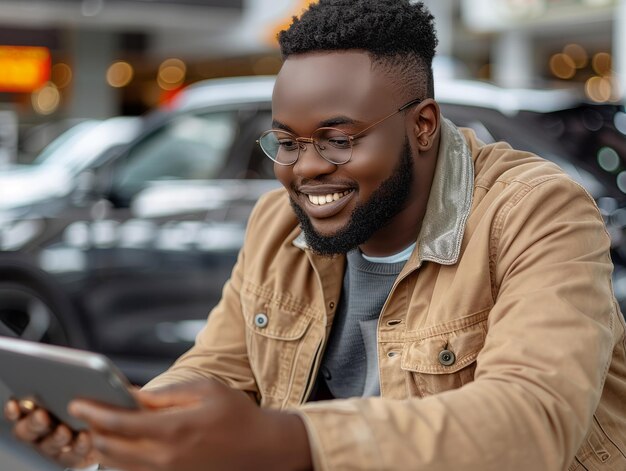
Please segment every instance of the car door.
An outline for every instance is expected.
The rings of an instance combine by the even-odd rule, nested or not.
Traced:
[[[255,202],[261,194],[280,185],[273,178],[271,162],[256,148],[255,139],[271,120],[268,109],[254,105],[238,106],[232,109],[226,107],[172,115],[153,130],[134,142],[121,158],[117,159],[109,171],[110,183],[107,198],[96,204],[90,221],[77,221],[67,229],[65,240],[83,246],[88,259],[88,277],[81,300],[94,341],[93,348],[109,355],[137,382],[141,382],[163,369],[177,356],[191,346],[196,333],[204,322],[209,311],[220,300],[223,284],[228,278],[242,242],[247,219]]]

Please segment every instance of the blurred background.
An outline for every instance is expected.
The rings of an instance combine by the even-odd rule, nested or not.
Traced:
[[[136,385],[145,383],[191,346],[210,309],[217,303],[243,240],[246,221],[260,194],[278,186],[271,164],[254,142],[271,124],[271,95],[275,74],[282,66],[275,35],[311,2],[294,0],[2,0],[0,4],[0,335],[93,350],[108,355]],[[434,66],[436,95],[445,116],[460,126],[471,127],[484,142],[505,141],[556,162],[595,198],[611,235],[615,294],[624,311],[626,302],[626,0],[426,0],[435,16],[440,43]],[[3,469],[50,469],[7,438],[0,428],[0,461]],[[0,399],[11,393],[0,386]]]
[[[186,85],[206,78],[274,74],[281,65],[274,35],[311,2],[300,0],[3,0],[0,5],[0,163],[31,161],[43,146],[79,119],[141,114],[169,100]],[[439,73],[491,81],[504,87],[580,87],[590,101],[615,102],[620,100],[626,87],[626,8],[622,0],[432,0],[425,2],[436,17],[439,39]]]

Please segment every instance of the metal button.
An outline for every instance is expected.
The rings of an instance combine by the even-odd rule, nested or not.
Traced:
[[[332,309],[334,309],[335,305],[335,303],[331,301],[329,304],[329,308]]]
[[[254,322],[256,326],[260,328],[264,328],[267,326],[268,322],[268,318],[266,314],[262,313],[259,313],[255,315]]]
[[[455,355],[452,351],[445,349],[439,353],[438,358],[439,362],[444,366],[449,366],[455,363],[456,357],[455,359]]]

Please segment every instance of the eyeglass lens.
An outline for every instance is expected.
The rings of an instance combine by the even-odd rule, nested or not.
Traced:
[[[332,128],[319,128],[312,136],[316,150],[323,158],[332,163],[339,164],[345,163],[350,160],[352,151],[352,143],[350,137],[342,131]],[[289,133],[280,131],[269,131],[258,141],[266,154],[273,160],[281,164],[289,165],[296,162],[300,152],[308,143],[299,142],[296,137]]]

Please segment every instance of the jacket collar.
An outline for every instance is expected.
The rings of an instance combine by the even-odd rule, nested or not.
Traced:
[[[461,131],[446,118],[442,118],[440,147],[427,208],[418,240],[418,266],[424,261],[430,261],[446,265],[455,264],[458,260],[466,223],[471,209],[474,187],[474,168],[471,152]]]
[[[440,146],[428,204],[415,250],[409,262],[416,259],[418,268],[425,260],[447,265],[455,264],[458,260],[466,222],[471,209],[474,186],[474,170],[471,152],[461,131],[447,119],[442,117]],[[297,247],[304,250],[309,248],[302,231],[292,243]]]

